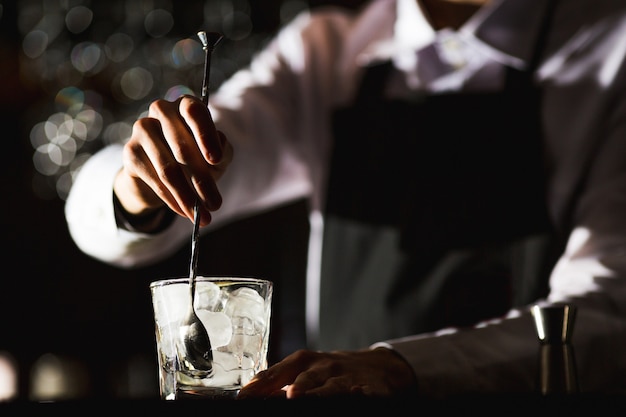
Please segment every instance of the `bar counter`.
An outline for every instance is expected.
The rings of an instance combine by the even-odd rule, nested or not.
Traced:
[[[248,413],[269,412],[280,414],[289,413],[294,416],[310,415],[321,416],[328,414],[346,413],[350,417],[361,415],[379,415],[383,416],[428,414],[461,413],[472,415],[479,413],[498,413],[498,415],[551,415],[555,416],[582,415],[591,415],[595,416],[611,414],[622,415],[626,410],[626,394],[584,394],[543,396],[532,394],[495,395],[466,395],[437,400],[420,398],[386,399],[356,398],[333,398],[290,400],[275,399],[261,400],[198,400],[192,401],[134,400],[87,400],[47,402],[16,401],[0,403],[0,415],[43,415],[97,415],[137,411],[146,416],[158,416],[179,417],[196,415],[227,416],[244,416]]]

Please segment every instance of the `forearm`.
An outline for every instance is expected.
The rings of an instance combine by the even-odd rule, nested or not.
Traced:
[[[403,357],[412,367],[417,379],[419,395],[432,398],[477,393],[529,393],[538,390],[539,364],[539,343],[531,314],[528,310],[522,310],[518,316],[484,324],[477,328],[413,336],[389,341],[385,343]],[[591,293],[586,296],[564,300],[576,306],[577,311],[573,329],[572,344],[577,367],[578,384],[582,393],[599,392],[603,393],[626,392],[626,383],[622,380],[626,367],[626,360],[622,353],[626,347],[626,318],[615,312],[611,312],[611,303],[604,295]]]
[[[185,241],[191,227],[189,220],[182,218],[174,218],[168,228],[155,235],[149,235],[120,228],[117,222],[113,194],[113,182],[122,165],[121,146],[115,145],[101,151],[90,159],[81,169],[73,185],[65,205],[65,215],[69,231],[75,243],[81,251],[94,258],[120,267],[129,268],[151,263],[172,253]]]
[[[538,342],[530,314],[525,314],[518,318],[506,319],[503,323],[489,325],[481,328],[426,334],[387,341],[386,343],[405,359],[413,368],[417,382],[419,395],[428,398],[441,398],[462,394],[504,392],[530,392],[534,387],[537,360]]]

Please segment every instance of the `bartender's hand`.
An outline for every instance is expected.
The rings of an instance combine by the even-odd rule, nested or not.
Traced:
[[[289,399],[306,397],[349,396],[360,395],[376,397],[390,397],[410,394],[417,392],[417,385],[413,371],[406,361],[391,350],[383,347],[371,350],[323,352],[300,350],[290,355],[278,363],[256,375],[239,393],[238,399],[285,397]]]
[[[148,218],[154,217],[156,222],[167,206],[179,215],[193,219],[193,208],[197,195],[201,200],[201,226],[207,225],[211,219],[210,212],[218,209],[222,202],[216,183],[232,159],[233,149],[223,133],[216,129],[209,111],[199,98],[185,95],[173,102],[158,99],[150,105],[148,116],[135,122],[130,140],[125,145],[123,155],[123,168],[118,174],[114,183],[114,192],[126,213],[125,217]],[[144,222],[144,231],[149,231],[155,222]]]

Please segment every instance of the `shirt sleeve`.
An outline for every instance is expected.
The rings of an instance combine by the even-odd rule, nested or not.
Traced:
[[[312,91],[304,92],[305,88],[316,88],[311,82],[296,84],[294,80],[303,78],[294,67],[304,52],[299,48],[301,32],[310,25],[305,15],[284,29],[269,45],[255,57],[249,67],[241,70],[225,83],[211,97],[210,108],[218,129],[224,132],[234,148],[234,159],[217,184],[224,203],[214,214],[210,225],[201,229],[202,234],[233,221],[257,214],[309,195],[311,191],[310,169],[305,160],[303,148],[309,137],[318,137],[316,129],[307,129],[313,122],[320,123],[315,114],[307,118],[310,124],[292,114],[300,114],[300,106],[317,109],[312,103],[300,104],[316,96]],[[155,234],[144,234],[121,227],[116,222],[113,197],[113,183],[116,175],[122,167],[122,145],[112,145],[94,154],[78,172],[65,205],[65,214],[71,236],[78,247],[85,253],[101,261],[125,268],[140,267],[168,257],[189,240],[192,223],[178,215],[165,230]]]
[[[191,223],[177,215],[170,227],[158,234],[150,235],[128,231],[117,227],[113,201],[113,183],[116,175],[122,167],[122,145],[111,145],[92,156],[82,167],[71,189],[65,204],[65,216],[70,234],[78,247],[85,253],[95,258],[119,267],[128,268],[141,266],[172,254],[183,243],[191,229]]]

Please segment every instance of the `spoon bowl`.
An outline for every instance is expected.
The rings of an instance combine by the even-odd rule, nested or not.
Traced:
[[[183,352],[179,356],[185,365],[186,372],[192,376],[198,378],[205,378],[212,374],[213,368],[213,360],[210,340],[207,330],[197,315],[192,303],[184,321],[180,326]]]

